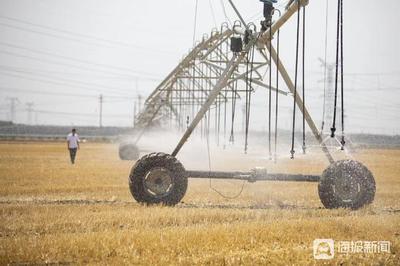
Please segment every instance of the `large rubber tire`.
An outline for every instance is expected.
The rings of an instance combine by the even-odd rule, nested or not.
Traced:
[[[121,160],[135,160],[139,159],[140,153],[140,152],[138,148],[135,144],[129,143],[123,143],[125,144],[120,144],[119,149],[119,156]]]
[[[372,173],[364,165],[359,162],[351,160],[344,160],[342,161],[338,161],[332,164],[323,172],[318,188],[320,200],[325,207],[329,209],[342,208],[358,209],[373,202],[376,190],[375,180]]]
[[[162,153],[152,153],[145,156],[136,162],[131,171],[129,179],[129,185],[131,193],[135,200],[140,203],[151,204],[161,204],[171,206],[175,205],[181,201],[186,192],[188,184],[188,180],[186,175],[186,171],[181,163],[174,157],[168,154]],[[162,181],[159,185],[156,175],[152,175],[153,172],[157,173],[157,172],[164,176],[162,177],[168,181]],[[156,180],[151,184],[156,188],[152,190],[147,187],[147,183],[150,177]],[[168,186],[168,190],[159,194],[152,192],[159,190],[159,186],[163,189]]]

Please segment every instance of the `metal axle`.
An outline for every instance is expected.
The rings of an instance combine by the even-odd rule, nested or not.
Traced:
[[[312,175],[290,174],[271,173],[267,173],[266,168],[256,168],[249,172],[243,172],[237,171],[233,172],[217,171],[186,171],[187,177],[192,178],[200,178],[223,179],[246,180],[250,182],[263,181],[282,181],[305,182],[320,182],[320,176]]]

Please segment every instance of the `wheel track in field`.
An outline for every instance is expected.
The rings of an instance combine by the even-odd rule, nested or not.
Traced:
[[[38,199],[31,198],[27,199],[0,199],[0,204],[23,204],[44,205],[92,205],[111,204],[109,205],[116,204],[129,204],[132,202],[126,202],[115,200],[108,200],[86,199]]]
[[[299,205],[278,203],[279,204],[256,204],[250,205],[228,204],[196,203],[180,203],[174,208],[183,209],[205,209],[238,210],[270,210],[274,209],[289,210],[323,210],[326,208],[320,207],[303,206]],[[139,205],[135,202],[117,200],[91,199],[49,199],[37,198],[15,199],[10,199],[4,198],[0,200],[0,204],[16,204],[49,205]],[[392,208],[382,208],[378,209],[373,209],[368,213],[373,214],[379,214],[379,212],[394,213],[400,213],[400,209]]]

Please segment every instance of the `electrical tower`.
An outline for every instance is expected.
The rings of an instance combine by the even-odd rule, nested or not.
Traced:
[[[16,120],[16,107],[19,102],[19,99],[16,97],[9,97],[11,98],[7,98],[10,102],[10,121],[14,123]]]
[[[34,124],[33,123],[33,110],[34,112],[33,108],[34,104],[33,102],[29,102],[27,103],[26,104],[27,108],[26,109],[28,115],[27,119],[27,123],[30,125]]]

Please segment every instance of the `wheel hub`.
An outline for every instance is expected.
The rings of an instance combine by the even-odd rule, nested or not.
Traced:
[[[168,169],[158,167],[150,170],[146,175],[144,181],[144,185],[148,193],[149,193],[156,197],[162,197],[168,194],[171,190],[173,184],[170,172]]]
[[[344,202],[346,202],[350,203],[355,200],[356,200],[360,192],[361,188],[359,183],[351,176],[345,175],[346,176],[342,176],[342,178],[338,178],[333,186],[333,189],[338,197],[339,198]]]

